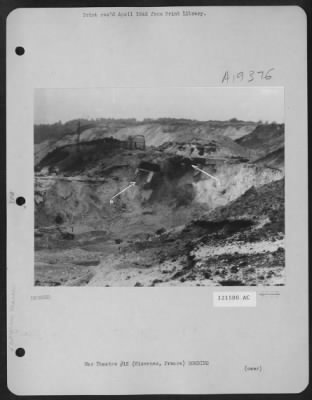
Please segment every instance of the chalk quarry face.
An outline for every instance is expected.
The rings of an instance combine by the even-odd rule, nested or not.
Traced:
[[[35,158],[35,246],[36,252],[35,285],[145,286],[284,285],[284,169],[283,165],[284,141],[284,126],[275,124],[263,126],[243,121],[201,123],[194,121],[172,119],[140,123],[133,120],[102,120],[90,128],[90,124],[81,132],[78,143],[76,135],[54,135],[42,135],[43,126],[35,128],[36,151]],[[46,139],[40,142],[40,135]]]

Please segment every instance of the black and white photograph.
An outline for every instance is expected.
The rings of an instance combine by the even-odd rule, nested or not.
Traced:
[[[145,287],[174,286],[284,286],[287,272],[285,268],[284,223],[284,90],[278,87],[171,87],[151,88],[93,88],[35,89],[34,102],[35,248],[34,285],[39,286],[116,286]]]
[[[138,7],[35,7],[14,9],[7,18],[6,89],[7,285],[7,387],[16,396],[191,395],[235,395],[292,394],[304,391],[309,382],[308,135],[307,70],[307,16],[299,6],[150,6]]]

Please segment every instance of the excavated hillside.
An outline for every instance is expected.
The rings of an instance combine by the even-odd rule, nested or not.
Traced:
[[[276,168],[280,170],[284,170],[284,156],[285,158],[284,151],[284,147],[282,147],[277,150],[270,152],[263,157],[260,158],[255,161],[256,164],[259,165],[267,167]]]
[[[250,141],[240,143],[231,139],[251,135],[251,130],[260,130],[259,125],[249,122],[244,125],[243,121],[201,123],[196,121],[166,119],[137,123],[133,120],[102,120],[95,126],[80,127],[79,134],[68,134],[55,140],[47,134],[42,142],[37,138],[37,148],[41,155],[36,157],[35,206],[35,237],[36,255],[35,278],[37,285],[153,286],[162,285],[210,285],[283,284],[283,256],[278,248],[283,249],[283,230],[274,231],[266,229],[269,223],[274,224],[274,215],[267,210],[260,212],[257,207],[267,203],[262,200],[276,195],[276,204],[283,208],[284,200],[282,190],[283,170],[250,161]],[[243,258],[252,259],[249,276],[237,276],[233,271]],[[259,272],[266,261],[258,252],[272,258],[268,264],[274,273],[271,278]],[[215,262],[215,270],[206,273],[200,263],[205,264]],[[264,139],[265,155],[269,154],[266,125]],[[245,215],[236,212],[235,203],[242,204]],[[42,153],[43,146],[48,141],[53,143]],[[228,273],[222,272],[230,265],[235,268]],[[231,258],[238,251],[237,261]],[[272,125],[273,137],[276,129]]]
[[[207,136],[216,134],[220,141],[224,137],[234,140],[252,132],[257,126],[256,122],[232,121],[212,121],[204,122],[191,120],[177,119],[163,119],[156,120],[147,120],[140,122],[132,119],[120,120],[109,120],[102,119],[94,121],[83,121],[78,129],[78,125],[81,121],[70,121],[62,126],[58,124],[50,125],[43,125],[35,126],[35,163],[36,165],[49,153],[56,148],[76,144],[79,131],[80,142],[84,143],[106,139],[112,137],[118,140],[127,140],[128,136],[143,135],[147,146],[153,146],[157,147],[167,142],[187,142],[194,141],[206,143]],[[242,150],[242,148],[231,141],[227,144]]]
[[[278,152],[283,155],[284,151],[284,124],[278,124],[275,123],[262,125],[257,126],[253,131],[246,135],[237,139],[235,142],[242,146],[249,151],[250,159],[254,161],[258,159],[262,159],[271,154]]]

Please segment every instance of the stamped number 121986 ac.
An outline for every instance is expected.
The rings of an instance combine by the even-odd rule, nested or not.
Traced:
[[[256,292],[213,292],[213,305],[216,307],[256,307]]]

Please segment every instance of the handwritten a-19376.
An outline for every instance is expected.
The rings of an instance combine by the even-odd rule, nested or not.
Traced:
[[[268,81],[272,79],[273,77],[273,71],[276,69],[272,67],[268,69],[257,70],[239,71],[237,72],[225,71],[222,77],[221,83],[224,84],[228,84],[241,82],[248,83],[255,82]]]

